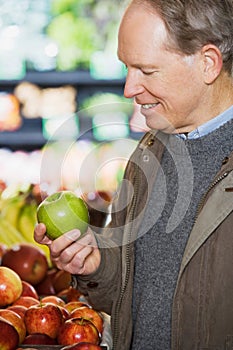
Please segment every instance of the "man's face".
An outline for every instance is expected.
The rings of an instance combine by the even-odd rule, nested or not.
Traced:
[[[169,133],[182,132],[188,132],[194,129],[201,124],[204,117],[208,88],[203,79],[203,62],[199,52],[191,56],[182,55],[167,48],[168,41],[166,29],[164,23],[158,15],[147,7],[134,4],[129,7],[121,23],[119,31],[118,54],[120,59],[126,66],[128,71],[126,81],[124,93],[127,98],[135,98],[136,102],[141,105],[141,112],[144,116],[147,124],[150,128],[155,129],[162,130]]]

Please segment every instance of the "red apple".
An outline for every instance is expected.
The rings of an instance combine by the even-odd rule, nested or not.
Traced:
[[[14,327],[11,322],[8,321],[1,317],[0,318],[0,349],[3,350],[12,350],[16,349],[19,343],[19,336],[17,331]]]
[[[86,307],[90,307],[90,305],[88,305],[88,303],[80,301],[72,301],[67,303],[66,303],[64,307],[71,313],[72,311],[81,307],[88,306]]]
[[[22,290],[21,296],[30,296],[36,299],[40,299],[39,298],[38,294],[34,286],[31,284],[27,282],[22,280],[23,292]]]
[[[68,310],[65,307],[65,302],[60,298],[54,295],[50,295],[52,296],[46,296],[40,299],[41,303],[45,304],[50,303],[56,305],[61,309],[63,316],[65,320],[69,318],[70,314]]]
[[[102,331],[103,333],[103,326],[104,322],[102,317],[99,312],[92,308],[88,307],[81,307],[77,309],[74,309],[70,314],[70,318],[82,318],[86,319],[90,321],[95,325],[101,335]]]
[[[45,279],[36,286],[36,289],[39,295],[39,296],[56,295],[56,293],[51,280],[49,276],[46,276]]]
[[[68,345],[64,347],[61,348],[61,350],[100,350],[102,349],[101,346],[97,345],[87,342],[83,342],[75,344],[71,345]]]
[[[26,336],[22,344],[46,345],[57,345],[57,341],[54,339],[50,337],[46,334],[38,333],[33,333],[35,334],[30,334]]]
[[[64,321],[63,315],[61,309],[56,305],[50,303],[46,304],[42,304],[33,306],[27,309],[26,314],[25,312],[24,320],[28,334],[37,333],[47,334],[49,336],[54,339],[56,338]]]
[[[64,307],[65,305],[65,304],[64,300],[57,296],[53,295],[47,295],[49,296],[42,297],[40,301],[43,303],[50,303],[60,306]]]
[[[0,266],[0,307],[5,306],[12,304],[15,300],[19,298],[22,292],[23,287],[22,286],[22,282],[19,276],[16,272],[9,268],[2,266]]]
[[[61,297],[66,300],[67,303],[73,301],[78,301],[80,297],[81,295],[82,297],[82,293],[78,290],[77,289],[70,286],[70,287],[67,288],[63,290],[58,293],[57,292],[57,296]]]
[[[97,329],[91,321],[85,319],[79,318],[74,318],[66,321],[60,329],[57,339],[59,345],[69,345],[74,344],[80,342],[90,342],[97,345],[100,343],[100,339],[98,330]]]
[[[34,298],[35,297],[25,296],[21,296],[11,305],[21,305],[27,307],[25,308],[29,308],[31,306],[40,304],[39,300]]]
[[[58,270],[54,276],[53,279],[53,284],[56,294],[63,290],[67,289],[70,287],[71,279],[71,275],[69,272],[62,270]]]
[[[25,306],[21,305],[11,305],[6,308],[10,310],[11,310],[18,314],[22,319],[24,319],[25,311],[28,309]]]
[[[78,197],[71,191],[59,191],[45,198],[39,205],[37,211],[37,216],[38,222],[43,222],[46,226],[47,234],[50,239],[55,239],[60,236],[64,233],[71,230],[76,228],[80,230],[81,234],[83,234],[86,232],[89,221],[89,215],[87,206],[84,201],[84,200]]]
[[[25,338],[26,334],[26,328],[23,320],[18,314],[11,310],[7,309],[0,309],[0,317],[10,322],[14,327],[18,333],[19,335],[19,343],[22,343]]]
[[[48,263],[47,258],[43,250],[36,246],[32,244],[26,243],[21,243],[13,246],[5,253],[2,259],[2,265],[8,267],[17,272],[21,279],[34,285],[35,285],[42,281],[44,278],[48,269]]]
[[[36,289],[39,295],[41,296],[54,295],[56,294],[53,284],[53,278],[57,271],[56,267],[51,269],[47,270],[46,274],[44,278],[40,283],[36,285]]]

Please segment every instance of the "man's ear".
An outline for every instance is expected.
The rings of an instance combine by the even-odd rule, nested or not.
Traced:
[[[203,61],[203,65],[204,69],[203,74],[204,72],[204,79],[206,84],[210,84],[214,82],[220,74],[222,69],[223,64],[222,55],[220,51],[215,45],[211,44],[208,44],[202,47],[201,53]]]

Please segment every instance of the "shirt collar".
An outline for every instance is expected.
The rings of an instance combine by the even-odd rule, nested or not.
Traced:
[[[204,136],[215,130],[224,124],[232,119],[233,119],[233,104],[231,107],[216,117],[212,119],[201,125],[196,129],[187,134],[177,134],[177,136],[183,139],[196,139],[200,137]]]

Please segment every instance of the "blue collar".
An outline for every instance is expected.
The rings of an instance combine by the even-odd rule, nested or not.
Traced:
[[[233,106],[231,106],[231,107],[216,117],[212,119],[201,125],[196,129],[187,134],[177,134],[177,136],[183,139],[196,139],[206,135],[215,130],[224,124],[232,119],[233,119]]]

